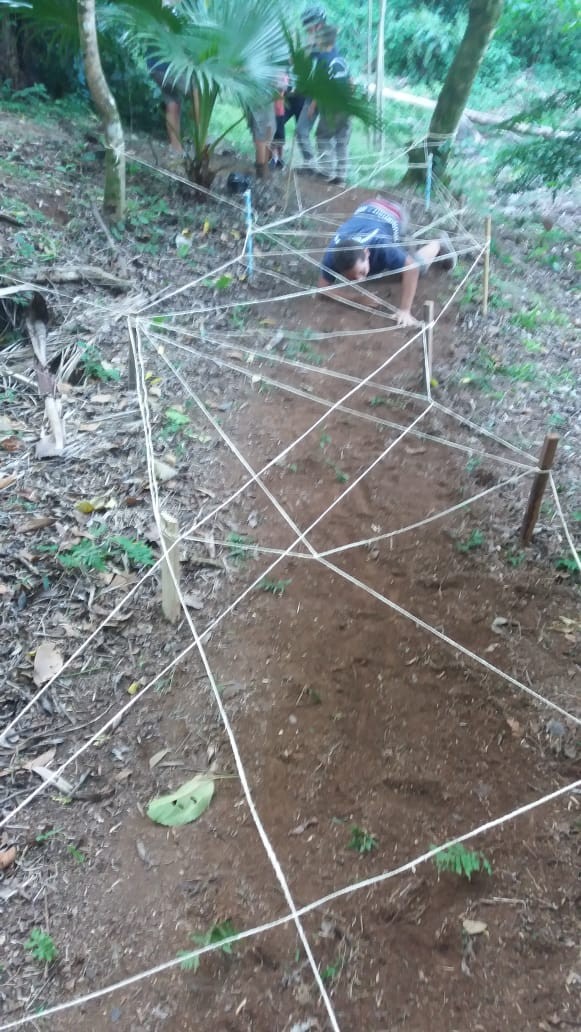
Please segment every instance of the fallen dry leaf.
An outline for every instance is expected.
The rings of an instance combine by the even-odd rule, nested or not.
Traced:
[[[156,477],[162,482],[165,482],[176,478],[177,474],[176,469],[168,463],[158,459],[154,459],[154,469]]]
[[[0,870],[2,871],[6,870],[15,862],[17,854],[16,846],[12,846],[7,849],[0,851]]]
[[[19,528],[21,533],[26,533],[47,527],[52,525],[56,522],[55,519],[47,516],[39,516],[31,519],[22,524]]]
[[[523,733],[523,729],[520,723],[515,719],[511,718],[507,718],[507,723],[514,737],[518,738],[522,737]]]
[[[464,932],[468,935],[474,936],[487,932],[487,925],[484,921],[465,918],[462,923]]]
[[[42,780],[51,784],[52,785],[65,795],[70,795],[73,791],[73,787],[65,778],[58,776],[52,771],[45,767],[36,765],[31,768],[32,772],[38,775]]]
[[[15,474],[0,478],[0,490],[1,490],[9,486],[15,482],[17,478]]]
[[[45,642],[38,647],[35,656],[33,678],[34,682],[37,686],[41,686],[59,673],[63,666],[63,660],[62,656],[55,646],[49,642]]]
[[[14,452],[18,450],[22,447],[22,443],[19,438],[12,436],[2,439],[0,442],[0,448],[7,452]]]
[[[47,750],[33,759],[23,764],[21,768],[31,771],[38,766],[43,767],[47,767],[50,762],[54,759],[56,751],[55,747]]]

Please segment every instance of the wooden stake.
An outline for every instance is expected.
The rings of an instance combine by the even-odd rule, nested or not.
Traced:
[[[131,339],[129,341],[128,370],[128,390],[137,390],[137,376],[134,353]]]
[[[434,302],[431,300],[424,302],[423,312],[424,322],[426,326],[427,346],[427,377],[428,381],[427,386],[428,391],[432,379],[433,363],[433,332],[434,310]]]
[[[542,472],[537,473],[532,486],[527,507],[521,528],[520,539],[523,546],[530,544],[539,513],[542,500],[549,476],[549,472],[552,467],[559,439],[559,435],[552,433],[546,435],[539,461],[539,468]]]
[[[487,316],[488,309],[489,291],[490,261],[490,253],[492,229],[492,221],[490,215],[485,218],[485,241],[486,247],[484,255],[484,269],[483,292],[483,316]]]
[[[176,586],[179,582],[180,576],[180,566],[178,550],[179,546],[171,548],[179,537],[179,524],[170,514],[164,512],[160,514],[162,534],[164,544],[169,553],[168,557],[163,559],[161,565],[162,599],[162,609],[164,617],[172,624],[176,623],[181,611],[181,607]]]
[[[293,166],[296,143],[296,123],[295,125],[295,131],[293,134],[289,159],[288,160],[288,170],[286,187],[284,209],[285,213],[288,207],[291,184],[293,173]]]

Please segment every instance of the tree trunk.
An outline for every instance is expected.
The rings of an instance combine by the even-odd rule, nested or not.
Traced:
[[[102,69],[98,43],[95,12],[95,0],[78,0],[78,18],[81,46],[87,83],[94,106],[103,121],[105,137],[105,182],[103,208],[106,215],[116,221],[122,220],[125,213],[125,151],[123,130],[115,100],[109,88]]]
[[[503,0],[470,0],[468,22],[465,33],[448,72],[434,110],[426,138],[420,147],[410,152],[409,157],[410,165],[425,162],[425,147],[434,154],[434,173],[441,175],[444,170],[451,152],[454,138],[468,99],[474,81],[503,8]],[[411,168],[406,178],[416,182],[425,179],[425,169]]]
[[[11,81],[12,90],[20,90],[25,84],[25,78],[22,70],[17,47],[16,29],[14,23],[7,13],[0,21],[0,69],[2,69],[2,79]]]
[[[385,49],[385,27],[387,0],[380,0],[379,11],[379,18],[377,34],[376,80],[376,109],[378,120],[383,121],[384,89]],[[376,147],[381,147],[383,150],[383,134],[380,128],[378,129],[375,136]]]

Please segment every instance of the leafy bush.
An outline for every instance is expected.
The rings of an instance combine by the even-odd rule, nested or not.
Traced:
[[[416,10],[410,11],[391,23],[386,34],[386,63],[389,70],[399,74],[409,76],[412,80],[439,81],[443,80],[456,51],[462,36],[462,24],[459,18],[451,23],[446,21],[437,13],[423,6]]]
[[[503,124],[509,128],[511,123],[518,121],[549,125],[569,133],[563,137],[526,139],[503,147],[498,153],[494,166],[500,189],[506,192],[518,192],[541,187],[546,187],[556,191],[571,184],[581,173],[581,121],[577,113],[581,103],[581,88],[568,91],[559,91],[535,104]]]
[[[579,55],[581,51],[581,24],[578,17],[578,0],[506,0],[504,12],[498,26],[497,39],[506,43],[514,55],[521,58],[530,66],[538,62],[550,62],[559,67],[573,69],[579,66]]]

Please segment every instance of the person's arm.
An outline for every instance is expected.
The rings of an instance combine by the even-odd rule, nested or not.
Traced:
[[[411,307],[416,293],[419,277],[419,266],[408,256],[402,270],[401,281],[400,306],[397,312],[397,321],[398,325],[405,327],[417,325],[417,321],[411,314]]]

